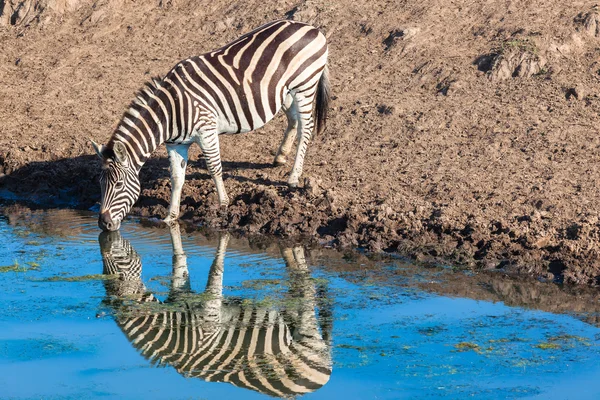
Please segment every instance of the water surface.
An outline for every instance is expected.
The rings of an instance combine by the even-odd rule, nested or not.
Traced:
[[[151,226],[127,220],[118,234],[100,234],[94,215],[65,211],[38,212],[9,209],[0,223],[0,399],[76,399],[99,398],[140,399],[194,399],[298,397],[332,399],[464,398],[503,399],[526,398],[555,399],[600,399],[598,301],[595,291],[569,291],[548,283],[465,273],[448,268],[422,268],[397,260],[373,260],[355,253],[342,254],[294,246],[252,242],[225,234],[190,231],[184,227]]]

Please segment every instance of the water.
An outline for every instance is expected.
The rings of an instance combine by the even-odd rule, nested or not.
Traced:
[[[471,275],[448,268],[423,268],[397,261],[369,259],[359,254],[345,254],[253,242],[223,234],[207,234],[125,221],[120,234],[100,235],[94,215],[67,211],[37,212],[8,209],[0,220],[0,399],[225,399],[267,398],[271,396],[334,399],[460,399],[470,397],[480,399],[598,399],[600,388],[598,305],[596,292],[585,289],[570,291],[550,284],[491,275]]]

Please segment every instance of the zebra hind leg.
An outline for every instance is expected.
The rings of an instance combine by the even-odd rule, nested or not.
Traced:
[[[298,145],[294,164],[288,180],[288,185],[293,188],[297,187],[299,183],[299,178],[302,173],[303,169],[304,160],[308,144],[312,136],[314,127],[313,108],[313,104],[315,97],[315,91],[312,89],[312,94],[308,97],[299,92],[294,94],[294,99],[299,117],[299,121],[297,129],[297,139]]]
[[[288,123],[287,127],[284,133],[283,139],[274,160],[274,166],[279,166],[284,165],[287,161],[287,157],[290,153],[293,142],[294,136],[293,132],[297,129],[298,123],[298,116],[296,104],[292,95],[288,94],[285,99],[283,107],[287,117]]]
[[[170,164],[171,186],[171,199],[168,216],[164,221],[168,223],[178,219],[180,211],[180,204],[182,188],[185,180],[185,171],[187,166],[189,145],[166,144]]]

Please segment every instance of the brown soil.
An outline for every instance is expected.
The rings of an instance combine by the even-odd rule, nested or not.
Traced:
[[[56,0],[0,1],[0,144],[1,188],[51,205],[76,201],[78,207],[91,207],[99,198],[98,176],[100,165],[87,141],[106,142],[135,93],[151,76],[164,74],[180,59],[216,48],[266,21],[286,17],[319,25],[329,38],[331,82],[334,96],[327,131],[313,140],[306,159],[303,188],[291,191],[284,185],[290,166],[274,168],[270,165],[285,125],[282,117],[252,134],[223,137],[222,142],[226,186],[233,203],[225,214],[217,211],[214,186],[201,162],[191,162],[183,198],[183,218],[211,226],[255,233],[314,237],[326,246],[361,247],[371,251],[396,251],[417,259],[480,269],[502,269],[570,283],[600,284],[600,228],[598,216],[600,143],[597,126],[600,116],[600,13],[587,1],[560,2],[549,0],[512,1],[384,0],[246,2],[173,0],[145,2]],[[143,193],[133,213],[164,218],[170,193],[165,149],[161,148],[142,171]],[[191,157],[197,161],[199,150],[195,147]]]

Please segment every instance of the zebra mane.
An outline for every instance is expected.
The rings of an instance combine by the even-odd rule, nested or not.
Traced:
[[[151,95],[155,95],[159,88],[163,87],[164,83],[163,78],[156,76],[158,77],[153,77],[150,81],[146,82],[142,88],[137,92],[135,98],[129,106],[128,111],[135,108],[137,106],[147,105],[152,99]]]
[[[143,87],[137,92],[134,99],[123,114],[119,124],[110,139],[106,148],[111,150],[115,139],[115,134],[125,118],[133,118],[133,120],[137,119],[142,114],[148,111],[144,110],[144,106],[151,108],[156,100],[151,97],[156,95],[159,89],[165,85],[163,78],[157,76],[145,83]],[[107,154],[108,157],[115,154]]]

